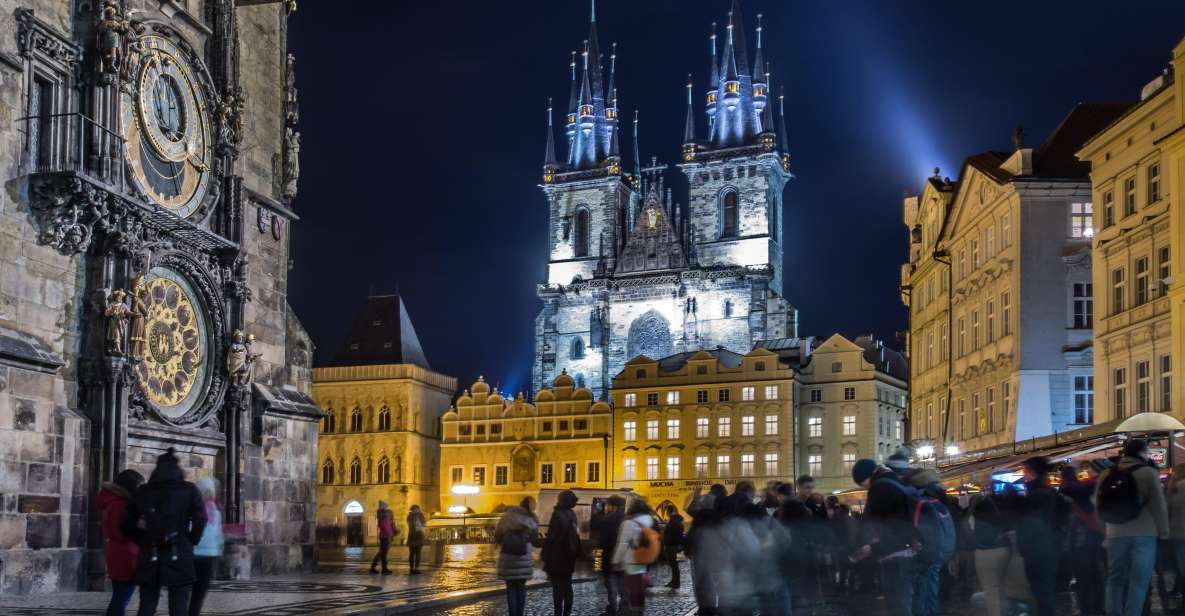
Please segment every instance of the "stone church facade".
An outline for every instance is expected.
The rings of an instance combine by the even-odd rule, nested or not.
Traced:
[[[664,189],[666,164],[642,168],[637,145],[637,116],[634,120],[633,173],[626,171],[620,149],[620,118],[615,80],[617,56],[614,48],[603,67],[594,12],[584,50],[571,64],[571,92],[563,126],[567,156],[558,159],[550,107],[542,189],[549,205],[548,279],[537,287],[543,307],[537,318],[533,384],[537,391],[566,371],[580,387],[588,387],[598,399],[605,399],[613,378],[633,356],[660,358],[680,352],[721,347],[744,353],[761,340],[797,336],[796,311],[782,296],[782,192],[790,176],[783,118],[775,125],[769,73],[762,59],[762,27],[757,20],[755,53],[750,56],[745,36],[746,22],[738,3],[734,0],[722,46],[711,38],[711,77],[706,94],[707,137],[699,138],[691,83],[687,87],[687,117],[680,168],[690,185],[684,206],[674,202],[671,189]]]
[[[295,2],[272,0],[95,0],[0,0],[0,336],[0,594],[54,593],[102,585],[104,571],[95,495],[99,486],[127,467],[148,475],[161,452],[174,447],[190,479],[211,475],[221,482],[226,522],[245,526],[245,539],[233,539],[229,548],[242,573],[292,571],[312,567],[317,425],[323,415],[310,399],[312,344],[287,302],[289,239],[299,168],[298,106],[292,57],[286,53],[286,23]]]

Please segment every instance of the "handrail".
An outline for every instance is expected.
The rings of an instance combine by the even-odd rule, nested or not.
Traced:
[[[21,168],[23,173],[41,173],[74,172],[83,174],[124,191],[127,187],[124,166],[125,141],[122,136],[79,111],[21,117],[16,122],[24,124],[25,140],[21,155]]]

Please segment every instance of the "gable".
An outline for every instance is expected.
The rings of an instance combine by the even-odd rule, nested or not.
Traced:
[[[985,173],[980,167],[989,163],[987,158],[974,163],[970,161],[976,157],[971,157],[965,164],[949,209],[950,219],[943,232],[940,242],[949,242],[963,232],[985,208],[995,203],[1007,190],[1006,186],[993,177]]]
[[[617,261],[616,274],[685,268],[688,264],[681,239],[669,219],[669,212],[662,207],[658,196],[658,192],[652,185],[645,199],[637,221]]]

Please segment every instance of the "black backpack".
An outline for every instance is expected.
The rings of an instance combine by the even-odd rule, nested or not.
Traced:
[[[1140,501],[1138,485],[1134,472],[1146,465],[1136,465],[1125,470],[1115,467],[1108,470],[1101,479],[1097,494],[1097,508],[1099,516],[1103,521],[1112,524],[1122,524],[1137,519],[1144,505]]]

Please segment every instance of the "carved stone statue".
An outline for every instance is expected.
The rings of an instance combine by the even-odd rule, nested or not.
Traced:
[[[130,308],[129,313],[130,321],[128,337],[129,344],[128,353],[133,360],[137,361],[143,358],[147,341],[146,336],[146,322],[148,314],[147,288],[144,276],[140,275],[133,280],[130,302]]]
[[[260,358],[262,354],[251,352],[251,346],[255,339],[253,335],[245,335],[242,330],[235,330],[232,337],[232,341],[228,349],[226,361],[229,379],[232,385],[247,386],[252,382],[254,363]]]
[[[106,350],[109,355],[125,355],[127,348],[125,330],[125,325],[129,315],[129,308],[125,301],[126,291],[117,288],[109,295],[105,309],[104,314],[107,319],[106,330]]]
[[[120,73],[126,53],[126,38],[131,28],[130,22],[122,15],[117,0],[105,0],[97,25],[97,33],[100,65],[99,72],[110,77]]]
[[[299,165],[300,143],[300,133],[288,127],[285,134],[283,165],[283,187],[282,194],[287,200],[295,197],[297,193],[297,187],[300,171]]]
[[[243,133],[244,99],[240,88],[226,93],[218,109],[219,129],[219,135],[222,145],[235,148],[241,144]]]
[[[298,91],[296,87],[295,66],[295,56],[288,53],[286,61],[285,88],[285,99],[284,103],[285,113],[285,121],[287,125],[292,126],[296,125],[299,121]]]

